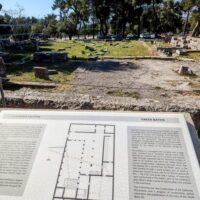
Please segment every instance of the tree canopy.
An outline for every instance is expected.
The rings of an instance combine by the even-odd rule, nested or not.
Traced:
[[[120,34],[125,36],[130,33],[139,35],[143,32],[148,32],[156,34],[167,32],[179,33],[183,32],[185,34],[191,33],[195,36],[199,35],[200,30],[200,0],[182,0],[178,1],[174,0],[54,0],[52,6],[52,11],[58,10],[60,15],[50,14],[40,19],[28,17],[23,17],[23,8],[18,8],[18,16],[13,17],[8,13],[2,11],[2,5],[0,4],[1,23],[17,23],[15,22],[31,23],[32,25],[31,31],[34,33],[40,32],[49,36],[55,37],[59,37],[63,34],[68,35],[71,39],[74,34],[78,36],[87,34],[93,36],[98,33],[105,36],[109,34]],[[1,28],[0,32],[6,31]],[[15,31],[20,32],[20,29]],[[10,30],[5,30],[9,32]]]

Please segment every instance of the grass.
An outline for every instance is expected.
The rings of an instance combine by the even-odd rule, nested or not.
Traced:
[[[8,70],[8,77],[11,81],[18,82],[54,82],[60,84],[65,84],[69,82],[73,77],[73,71],[79,66],[75,63],[68,62],[58,63],[50,63],[46,64],[42,63],[36,63],[32,62],[19,66],[13,66],[8,67],[7,72]],[[49,69],[56,69],[58,72],[58,74],[52,75],[50,75],[50,79],[49,80],[45,80],[37,78],[36,77],[35,79],[33,67],[36,66],[43,67],[47,67]]]
[[[108,42],[102,41],[93,41],[89,42],[79,41],[71,40],[73,41],[65,40],[67,41],[53,40],[47,41],[40,41],[40,47],[42,51],[58,51],[59,49],[63,49],[68,53],[69,59],[73,58],[75,55],[77,59],[87,59],[89,55],[95,55],[100,52],[102,55],[115,57],[126,56],[147,56],[151,54],[150,49],[145,46],[143,42],[137,41],[132,41],[122,42],[112,41]],[[19,82],[53,82],[61,84],[65,84],[69,82],[73,77],[73,71],[79,66],[76,64],[69,61],[68,62],[44,63],[39,63],[33,62],[27,63],[23,65],[13,65],[8,67],[7,70],[8,74],[8,78],[12,81]],[[13,49],[8,51],[11,55],[9,62],[18,61],[25,57],[33,55],[35,51],[33,46],[26,46],[22,49]],[[37,66],[38,67],[46,67],[49,69],[56,69],[59,73],[55,75],[51,75],[48,81],[36,78],[35,79],[33,68]]]
[[[169,47],[173,47],[172,46],[170,42],[160,41],[157,40],[156,43],[156,45],[162,47],[167,47],[165,48]]]
[[[94,56],[98,53],[102,53],[104,48],[108,50],[104,55],[107,56],[117,57],[124,56],[147,56],[151,55],[151,53],[148,48],[145,47],[142,42],[138,41],[117,42],[117,41],[110,42],[98,41],[93,41],[89,43],[88,42],[86,43],[82,41],[53,41],[49,42],[41,42],[41,49],[45,51],[52,50],[56,51],[60,49],[65,49],[65,50],[68,54],[69,58],[71,58],[75,56],[80,59],[86,59],[90,55]],[[87,47],[92,47],[90,48]]]
[[[200,52],[196,53],[195,52],[193,53],[188,53],[188,55],[184,56],[181,57],[197,60],[195,61],[200,61]]]
[[[140,98],[140,94],[139,93],[134,91],[135,92],[125,92],[121,90],[115,90],[113,91],[108,91],[107,94],[111,96],[120,97],[129,97],[133,98],[138,99]]]

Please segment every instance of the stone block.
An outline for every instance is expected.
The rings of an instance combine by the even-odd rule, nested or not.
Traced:
[[[56,70],[48,70],[48,74],[51,75],[59,74],[58,73],[58,71]]]
[[[46,80],[49,80],[49,73],[47,68],[43,67],[34,67],[35,77],[38,78]]]
[[[188,67],[184,66],[181,66],[179,69],[178,73],[181,75],[185,75],[188,76],[186,75],[190,76],[194,76],[195,75],[192,70]]]
[[[64,51],[66,50],[64,48],[61,48],[57,50],[61,52]]]
[[[67,59],[67,53],[63,52],[54,52],[48,51],[50,52],[38,52],[34,53],[34,60],[38,62],[47,62],[62,61],[66,61]]]
[[[186,51],[179,49],[177,51],[176,49],[176,54],[181,55],[187,55],[187,51]]]
[[[98,57],[99,56],[89,56],[88,59],[90,61],[97,61]]]

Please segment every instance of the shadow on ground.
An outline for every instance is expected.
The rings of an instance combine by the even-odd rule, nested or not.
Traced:
[[[70,60],[66,62],[42,63],[40,61],[40,63],[32,61],[23,65],[17,65],[9,66],[7,67],[7,71],[9,75],[14,75],[19,76],[23,73],[28,72],[32,72],[34,67],[46,67],[49,69],[55,69],[59,72],[68,73],[72,73],[79,67],[90,71],[101,72],[121,71],[125,71],[129,69],[137,69],[138,67],[136,64],[132,63],[116,61],[72,61]]]

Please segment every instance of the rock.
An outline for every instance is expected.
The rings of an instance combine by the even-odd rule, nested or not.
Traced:
[[[58,73],[58,71],[56,70],[48,70],[48,74],[51,75],[59,74]]]
[[[98,58],[98,56],[90,56],[89,55],[88,60],[92,61],[96,61]]]
[[[64,48],[60,48],[60,49],[57,50],[59,51],[65,51],[65,49]]]
[[[120,62],[120,65],[127,66],[133,66],[133,63],[129,62],[127,62],[123,61],[125,62]]]
[[[47,52],[38,52],[34,53],[34,61],[39,62],[47,62],[62,61],[66,61],[68,56],[67,57],[67,53],[63,52],[53,52],[49,51]]]
[[[188,71],[188,75],[195,76],[194,72],[189,68]]]
[[[78,59],[76,55],[72,55],[72,60],[77,60]]]
[[[192,70],[188,67],[184,66],[181,66],[178,72],[180,75],[187,75],[191,76],[195,75]]]
[[[2,57],[0,57],[0,77],[2,78],[6,78],[6,68],[5,63]]]
[[[103,52],[99,52],[95,54],[98,56],[102,56],[106,54]]]
[[[104,48],[100,50],[102,51],[100,52],[104,52],[104,53],[108,52],[108,48]]]
[[[177,51],[176,49],[176,54],[181,55],[187,55],[188,54],[187,51],[179,49]]]
[[[38,78],[46,80],[49,80],[49,73],[47,68],[43,67],[34,67],[35,77]]]
[[[185,66],[181,66],[179,69],[178,73],[181,75],[186,75],[188,71],[189,68]]]
[[[94,51],[95,51],[95,48],[91,47],[87,45],[85,45],[85,50]]]
[[[184,58],[180,58],[177,60],[188,62],[195,62],[195,60],[194,59]]]
[[[163,97],[167,97],[167,93],[165,92],[163,93],[161,93],[162,98]]]

